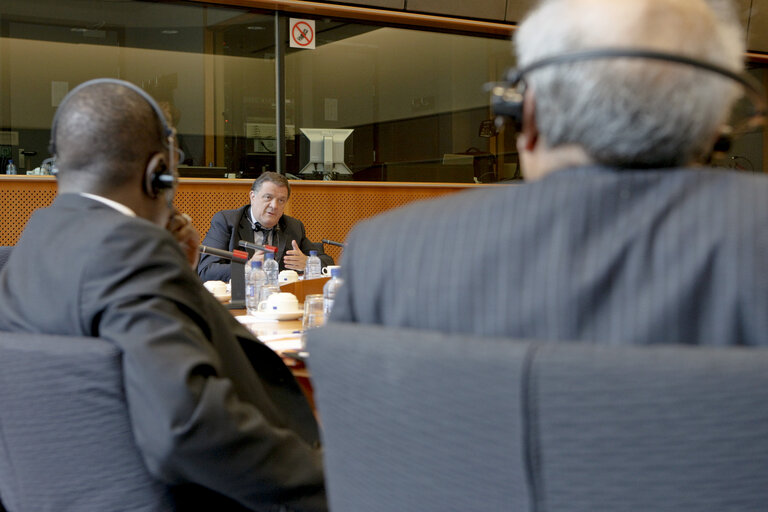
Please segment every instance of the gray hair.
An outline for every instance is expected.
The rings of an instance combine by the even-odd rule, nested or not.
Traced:
[[[552,65],[532,72],[523,78],[534,93],[537,128],[550,147],[572,144],[580,146],[595,163],[623,168],[680,166],[698,160],[708,153],[720,128],[725,122],[740,89],[733,81],[713,73],[682,65],[648,60],[612,58]],[[744,33],[729,2],[717,0],[545,0],[525,18],[515,35],[518,66],[522,67],[544,57],[593,48],[639,48],[678,54],[712,63],[736,72],[743,71]]]

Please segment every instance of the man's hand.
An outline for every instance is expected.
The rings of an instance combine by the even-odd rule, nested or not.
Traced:
[[[248,262],[248,266],[250,267],[250,263],[253,262],[260,261],[263,265],[264,257],[264,252],[262,251],[256,250],[253,255],[249,260]]]
[[[190,217],[186,214],[176,211],[174,211],[166,227],[177,241],[186,256],[189,263],[193,269],[197,268],[199,256],[200,235],[192,223]]]
[[[305,271],[307,256],[302,253],[294,239],[292,242],[292,249],[288,250],[283,257],[284,268],[299,271]]]

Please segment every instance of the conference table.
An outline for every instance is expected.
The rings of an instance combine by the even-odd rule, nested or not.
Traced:
[[[273,321],[260,321],[253,317],[248,317],[246,309],[230,309],[231,314],[237,318],[256,336],[279,355],[292,372],[314,410],[314,404],[313,391],[309,374],[306,364],[307,352],[303,350],[302,339],[302,319]],[[322,287],[329,278],[325,277],[320,279],[303,280],[281,285],[281,292],[293,293],[302,305],[306,295],[311,294],[322,293]]]
[[[291,371],[314,410],[314,404],[313,391],[308,370],[305,363],[306,358],[308,354],[303,350],[302,341],[302,319],[282,321],[259,321],[251,317],[246,320],[242,319],[248,315],[246,309],[233,309],[229,311],[239,320],[256,336],[280,356],[285,364]]]

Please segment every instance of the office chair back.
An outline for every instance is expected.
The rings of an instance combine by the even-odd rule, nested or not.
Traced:
[[[479,344],[470,339],[457,338],[448,347],[442,334],[427,332],[401,331],[362,326],[330,324],[308,332],[309,362],[323,433],[326,480],[330,508],[335,512],[360,511],[372,512],[397,511],[441,512],[481,510],[526,511],[531,505],[526,479],[520,394],[513,391],[523,378],[526,346],[507,343]]]
[[[539,512],[637,512],[716,512],[768,510],[768,350],[752,348],[710,348],[683,346],[618,347],[575,343],[540,343],[358,325],[330,324],[309,334],[310,365],[318,410],[323,423],[329,501],[334,512],[399,510],[426,511],[507,510]]]
[[[127,510],[149,512],[173,510],[173,503],[166,487],[149,475],[134,442],[124,393],[120,351],[101,339],[4,333],[0,335],[0,495],[5,506],[10,512],[43,511]]]

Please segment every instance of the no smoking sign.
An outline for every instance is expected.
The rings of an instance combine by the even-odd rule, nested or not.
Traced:
[[[315,20],[311,20],[293,19],[292,17],[289,21],[290,33],[290,47],[296,48],[315,49]]]

